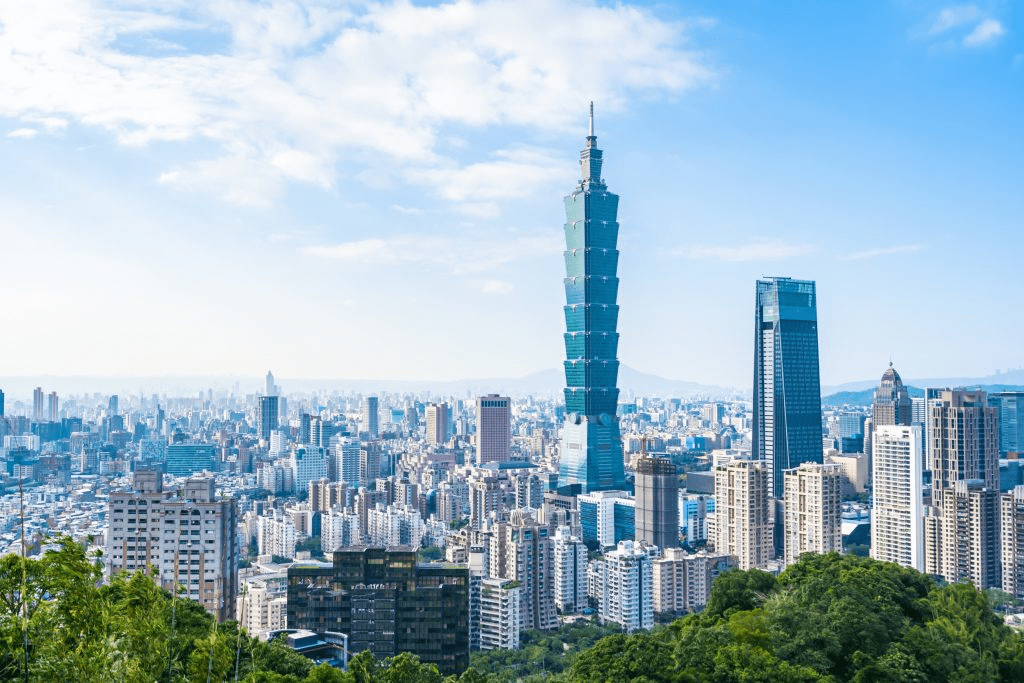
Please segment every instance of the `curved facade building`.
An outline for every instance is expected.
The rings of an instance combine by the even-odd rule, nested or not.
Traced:
[[[893,425],[910,425],[912,421],[912,402],[899,374],[891,365],[885,370],[875,393],[872,411],[872,421],[874,426]]]
[[[575,190],[565,198],[566,221],[565,280],[566,303],[564,310],[566,325],[565,341],[566,413],[561,445],[559,486],[579,484],[584,492],[623,489],[625,482],[622,448],[617,413],[618,334],[616,330],[618,313],[617,296],[618,281],[617,218],[618,196],[609,192],[601,178],[602,151],[597,148],[593,127],[593,107],[591,103],[590,131],[581,154],[582,177]]]

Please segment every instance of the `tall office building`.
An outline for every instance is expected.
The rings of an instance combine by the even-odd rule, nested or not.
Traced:
[[[36,387],[33,392],[33,412],[32,417],[34,421],[39,421],[43,419],[44,405],[44,394],[41,387]]]
[[[778,277],[757,281],[756,292],[752,449],[754,459],[765,461],[772,496],[780,500],[784,495],[783,472],[804,462],[823,463],[818,345],[815,282]]]
[[[334,468],[335,480],[343,482],[353,489],[357,489],[361,482],[361,446],[357,439],[341,437],[334,440],[333,450],[335,463]]]
[[[268,370],[265,379],[265,389],[264,394],[267,396],[277,396],[279,392],[272,372]]]
[[[469,575],[468,568],[437,563],[418,564],[415,548],[352,548],[334,552],[332,566],[293,566],[288,569],[288,628],[308,629],[318,633],[333,631],[349,634],[349,651],[358,652],[369,649],[379,661],[406,651],[416,654],[423,663],[436,665],[442,674],[459,674],[469,666]]]
[[[279,425],[279,398],[273,395],[259,396],[258,429],[259,438],[269,441],[271,432],[277,430]]]
[[[871,526],[871,557],[877,560],[896,563],[920,571],[924,571],[922,484],[921,427],[900,425],[882,425],[874,429],[873,448],[873,502]]]
[[[450,420],[450,408],[447,403],[441,403],[439,404],[431,403],[426,406],[425,412],[426,430],[426,440],[428,445],[433,446],[443,445],[449,438],[448,427]]]
[[[664,549],[679,546],[679,514],[678,501],[679,481],[674,463],[666,458],[657,458],[644,455],[640,458],[636,465],[635,490],[635,540]]]
[[[366,432],[372,440],[379,437],[379,400],[377,396],[368,396],[363,400],[362,409],[362,416],[360,428],[360,432]]]
[[[736,460],[715,469],[715,509],[711,535],[716,552],[729,554],[737,558],[738,567],[743,570],[766,567],[774,558],[773,527],[769,494],[769,480],[768,469],[763,461]]]
[[[842,470],[841,465],[829,464],[803,463],[798,467],[784,471],[785,520],[784,529],[784,555],[786,564],[794,564],[803,553],[817,553],[842,552],[841,511],[841,492]]]
[[[989,405],[997,410],[999,419],[999,448],[1001,457],[1005,457],[1009,453],[1024,453],[1024,392],[1016,391],[1012,392],[995,392],[988,395]]]
[[[944,390],[937,393],[929,408],[928,452],[932,470],[932,504],[925,515],[925,572],[941,576],[950,582],[971,582],[980,590],[1000,586],[999,525],[998,411],[988,405],[984,391]]]
[[[504,462],[510,460],[511,436],[511,398],[490,394],[477,399],[476,424],[476,464],[481,465],[492,462]]]
[[[5,417],[5,401],[4,392],[0,389],[0,418]]]
[[[900,376],[891,363],[883,374],[880,383],[875,392],[872,408],[872,422],[875,427],[889,425],[911,425],[913,416],[913,404]]]
[[[563,424],[560,456],[559,487],[578,483],[584,492],[625,488],[625,475],[617,409],[618,391],[617,274],[618,196],[609,192],[601,178],[602,151],[596,147],[591,103],[590,130],[581,157],[582,177],[575,191],[565,198],[566,275],[565,336],[566,416]]]
[[[110,395],[108,402],[108,415],[119,415],[119,395]]]

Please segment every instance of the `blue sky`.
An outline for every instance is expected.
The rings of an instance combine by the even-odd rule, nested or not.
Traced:
[[[720,3],[462,2],[452,3],[64,2],[0,5],[0,258],[6,333],[0,341],[0,376],[214,374],[318,378],[444,379],[514,376],[557,366],[562,356],[562,198],[576,183],[589,99],[595,100],[597,133],[609,189],[620,194],[620,359],[635,368],[673,378],[746,388],[751,380],[754,279],[762,275],[786,275],[818,281],[822,381],[827,385],[879,375],[892,357],[904,377],[979,375],[1024,365],[1020,344],[1024,134],[1024,47],[1014,3]]]

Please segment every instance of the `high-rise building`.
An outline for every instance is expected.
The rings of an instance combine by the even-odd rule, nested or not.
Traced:
[[[476,529],[482,528],[490,514],[502,509],[503,489],[502,482],[495,476],[487,476],[475,476],[471,477],[468,484],[469,504],[469,524],[471,528]]]
[[[558,627],[558,620],[555,606],[554,527],[550,525],[538,522],[533,511],[525,509],[511,511],[509,522],[496,523],[490,536],[490,576],[516,580],[521,586],[522,628],[527,629],[550,630]]]
[[[1024,486],[1018,486],[1001,496],[1001,538],[1002,590],[1019,599],[1024,599]]]
[[[998,411],[989,406],[984,391],[942,390],[929,407],[928,453],[932,471],[932,505],[925,514],[925,572],[941,576],[950,582],[971,582],[980,590],[1001,586],[999,547]]]
[[[653,561],[653,586],[654,610],[659,619],[670,620],[691,612],[701,611],[706,606],[714,579],[724,571],[736,567],[736,560],[733,556],[723,553],[709,553],[702,551],[695,554],[688,553],[681,548],[670,548],[663,551],[661,556]]]
[[[604,554],[601,558],[591,561],[588,572],[588,594],[598,602],[597,613],[602,623],[618,623],[627,634],[642,629],[651,629],[654,625],[653,559],[645,545],[631,541],[621,541],[615,549]]]
[[[164,588],[200,603],[219,620],[234,618],[238,579],[237,512],[233,500],[216,498],[213,477],[190,478],[180,493],[164,492],[160,470],[137,470],[134,475],[133,491],[111,492],[108,507],[109,533],[107,541],[106,570],[110,573],[157,567],[159,584]]]
[[[988,395],[989,405],[997,410],[999,419],[999,430],[1000,434],[999,443],[1000,456],[1005,458],[1008,453],[1024,453],[1024,392],[1016,391],[1012,392],[995,392]]]
[[[783,472],[804,462],[823,463],[818,342],[815,282],[780,277],[756,281],[752,450],[753,459],[765,461],[772,496],[780,500],[784,495]]]
[[[279,425],[279,400],[277,396],[271,395],[259,396],[258,429],[259,438],[269,441],[271,432],[277,430]]]
[[[924,571],[924,552],[922,490],[921,428],[916,426],[894,425],[882,425],[875,428],[873,442],[873,502],[871,526],[871,557],[877,560],[896,563],[920,571]]]
[[[451,420],[451,413],[450,408],[447,403],[439,403],[441,404],[429,403],[425,409],[426,431],[426,440],[428,445],[433,446],[443,445],[449,439],[448,427]]]
[[[564,282],[566,301],[564,312],[566,323],[565,344],[566,414],[562,429],[560,456],[559,487],[578,483],[584,492],[625,488],[624,462],[617,410],[618,391],[617,274],[618,196],[608,191],[601,177],[602,151],[596,147],[591,103],[590,130],[581,157],[582,177],[574,192],[565,198],[566,275]]]
[[[417,564],[416,550],[411,548],[351,548],[334,553],[332,566],[293,566],[288,569],[288,627],[322,632],[331,631],[349,634],[349,651],[358,652],[369,649],[379,661],[406,651],[417,655],[423,663],[436,665],[443,674],[459,674],[469,667],[469,576],[467,567],[436,564]]]
[[[47,419],[52,422],[56,422],[59,421],[59,399],[58,395],[55,391],[48,394],[47,411]]]
[[[362,488],[372,488],[380,476],[381,470],[380,464],[381,452],[378,445],[371,443],[360,447],[359,464],[359,486]]]
[[[264,395],[269,396],[278,396],[279,392],[272,372],[268,370],[265,379],[265,388]]]
[[[33,412],[32,417],[34,421],[39,421],[43,419],[44,409],[44,395],[41,387],[36,387],[33,392]]]
[[[709,531],[716,552],[729,554],[737,558],[738,567],[743,570],[754,568],[765,568],[774,558],[773,526],[769,496],[769,473],[764,461],[734,460],[715,469],[715,510]]]
[[[520,634],[522,627],[522,587],[518,582],[511,579],[495,578],[483,578],[479,590],[479,650],[508,649],[520,649]]]
[[[561,613],[568,614],[575,613],[587,607],[587,581],[588,551],[586,546],[579,537],[572,536],[568,527],[560,527],[555,530],[554,543],[554,560],[555,606]]]
[[[108,402],[108,415],[118,415],[120,411],[119,410],[119,398],[116,394],[110,396]]]
[[[803,553],[817,553],[842,552],[841,511],[841,493],[842,469],[839,465],[829,464],[803,463],[798,467],[784,471],[784,508],[786,517],[784,527],[784,555],[786,564],[793,564]]]
[[[4,392],[0,389],[0,418],[5,417],[5,403]]]
[[[883,374],[880,383],[875,392],[872,408],[872,422],[875,427],[889,425],[911,425],[913,418],[913,404],[899,374],[890,364]]]
[[[363,400],[362,409],[362,415],[360,429],[361,432],[366,432],[372,440],[379,437],[379,400],[377,396],[368,396]]]
[[[205,471],[213,471],[215,467],[215,446],[211,444],[187,443],[169,444],[166,448],[166,473],[176,476],[188,476]]]
[[[358,440],[346,437],[336,438],[334,443],[335,471],[336,479],[355,489],[359,487],[361,482],[361,447]]]
[[[657,458],[644,455],[636,463],[635,492],[635,540],[664,549],[679,546],[679,514],[678,503],[679,481],[674,463],[669,458]]]
[[[511,399],[494,394],[478,397],[476,416],[476,464],[480,465],[492,462],[504,462],[510,460],[511,436]]]
[[[621,540],[634,540],[636,525],[636,500],[623,491],[597,491],[587,494],[578,495],[577,501],[582,535],[584,542],[601,547],[615,547]]]

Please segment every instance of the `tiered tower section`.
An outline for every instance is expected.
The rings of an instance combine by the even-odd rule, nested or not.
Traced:
[[[618,313],[617,296],[618,283],[617,216],[618,196],[609,192],[601,178],[602,151],[597,148],[593,127],[593,106],[591,102],[589,134],[581,154],[582,178],[574,192],[565,198],[566,220],[564,227],[566,242],[565,260],[566,324],[565,342],[566,416],[562,437],[559,485],[581,484],[583,492],[620,489],[625,486],[622,450],[617,414],[618,334],[616,330]]]

